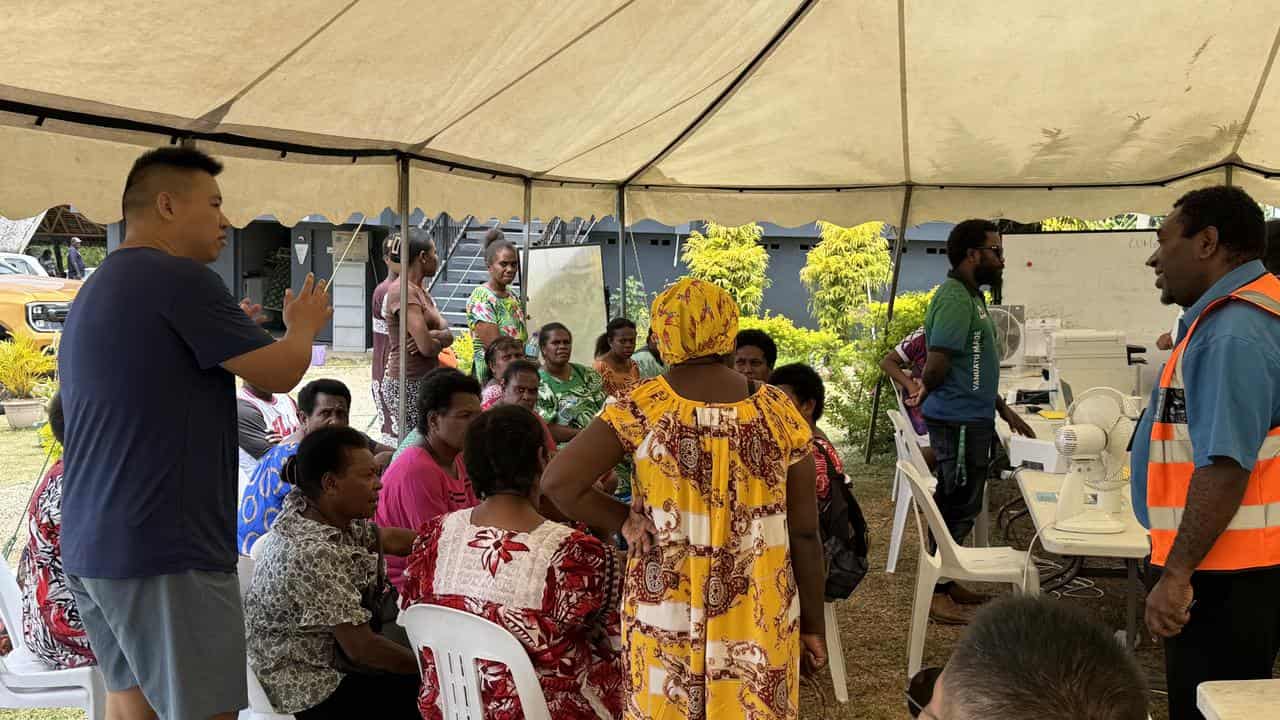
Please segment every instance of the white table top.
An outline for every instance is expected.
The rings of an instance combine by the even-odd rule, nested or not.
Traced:
[[[1061,555],[1127,558],[1131,559],[1144,558],[1150,551],[1147,530],[1139,524],[1132,511],[1128,496],[1124,498],[1122,518],[1125,523],[1125,531],[1114,534],[1093,534],[1063,531],[1054,529],[1041,530],[1052,523],[1056,512],[1057,493],[1066,475],[1023,469],[1016,473],[1017,482],[1045,550]]]
[[[1256,720],[1267,717],[1274,717],[1280,707],[1280,680],[1222,681],[1204,682],[1197,687],[1197,706],[1207,720]]]

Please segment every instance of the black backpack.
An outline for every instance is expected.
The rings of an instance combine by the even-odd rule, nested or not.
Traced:
[[[824,595],[827,601],[847,599],[865,576],[868,569],[869,540],[867,523],[845,475],[837,471],[834,459],[822,444],[814,442],[826,460],[828,477],[830,484],[829,498],[819,506],[819,522],[827,571]]]

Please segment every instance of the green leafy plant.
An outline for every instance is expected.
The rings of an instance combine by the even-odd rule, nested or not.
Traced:
[[[1065,216],[1046,218],[1040,222],[1041,230],[1047,232],[1080,231],[1085,230],[1124,230],[1137,228],[1137,215],[1130,213],[1126,213],[1100,220],[1087,220]]]
[[[466,374],[472,374],[475,349],[475,343],[470,331],[466,331],[455,337],[453,344],[451,346],[457,357],[458,361],[458,370]]]
[[[646,293],[643,285],[640,280],[629,275],[626,279],[626,317],[636,323],[638,342],[642,345],[647,334],[650,323],[651,304],[657,293]],[[610,293],[609,308],[609,319],[621,316],[621,298],[618,288],[613,288]]]
[[[25,336],[18,336],[0,343],[0,383],[12,399],[34,399],[37,388],[53,374],[56,368],[56,362],[53,356],[45,354],[32,339]]]
[[[798,327],[788,318],[782,315],[771,315],[766,313],[763,317],[742,316],[739,321],[739,330],[758,329],[768,334],[778,346],[779,356],[776,364],[779,366],[792,363],[805,363],[818,368],[827,368],[837,355],[842,343],[837,336],[829,332]]]
[[[705,234],[695,230],[689,235],[681,255],[692,276],[715,284],[726,290],[738,304],[742,315],[757,316],[763,305],[763,292],[771,284],[766,275],[769,259],[767,251],[760,241],[763,236],[763,228],[755,223],[735,227],[709,223],[705,226]]]
[[[807,253],[806,263],[800,272],[800,279],[809,291],[809,307],[822,329],[841,337],[851,337],[862,321],[862,311],[889,281],[892,273],[892,262],[882,222],[871,222],[852,227],[844,227],[825,222],[819,222],[822,241]]]
[[[867,306],[863,322],[851,344],[843,347],[828,379],[827,414],[830,422],[844,431],[850,444],[863,447],[870,422],[874,389],[882,374],[879,365],[880,359],[902,339],[923,325],[924,317],[936,288],[927,292],[910,292],[897,296],[893,318],[886,331],[887,302],[874,302]],[[894,408],[893,388],[887,384],[882,389],[880,411],[875,418],[877,425],[872,455],[892,453],[892,442],[885,410]]]

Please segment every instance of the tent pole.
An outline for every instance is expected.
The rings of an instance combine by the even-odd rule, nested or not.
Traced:
[[[397,409],[398,417],[398,441],[403,441],[407,434],[406,422],[407,366],[407,354],[405,350],[407,341],[407,323],[403,321],[408,307],[408,289],[406,261],[409,251],[410,162],[408,156],[400,156],[398,163],[398,202],[397,207],[400,218],[400,255],[401,259],[400,288],[400,306],[401,320],[398,324],[399,361],[398,376],[399,380]]]
[[[914,186],[908,185],[905,190],[902,212],[893,253],[893,270],[887,307],[887,315],[885,327],[886,337],[893,315],[894,307],[900,275],[911,202]],[[883,373],[878,378],[873,394],[873,399],[864,455],[864,463],[869,464],[871,460],[872,446],[884,380]]]
[[[620,306],[618,317],[626,317],[626,309],[625,256],[626,230],[626,212],[625,185],[619,185],[617,196],[617,211],[618,229],[617,236]]]
[[[523,258],[520,266],[521,288],[521,303],[527,315],[528,289],[528,264],[530,255],[531,241],[532,203],[532,180],[524,177],[523,216],[524,231],[523,248]]]

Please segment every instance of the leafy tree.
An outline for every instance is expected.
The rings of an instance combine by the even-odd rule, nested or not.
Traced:
[[[642,345],[645,341],[650,323],[651,304],[657,293],[646,293],[643,285],[639,279],[629,275],[626,279],[626,317],[636,323],[638,344]],[[620,301],[620,294],[618,288],[611,288],[609,302],[609,319],[617,318],[621,314]]]
[[[757,316],[763,305],[763,292],[771,284],[766,275],[769,261],[768,253],[760,242],[764,229],[753,223],[736,227],[708,223],[704,233],[694,230],[689,236],[682,252],[682,257],[692,276],[715,284],[726,290],[735,300],[744,315]]]
[[[1126,213],[1100,220],[1086,220],[1070,217],[1052,217],[1042,220],[1040,224],[1042,232],[1054,232],[1092,230],[1125,230],[1137,228],[1137,216],[1131,213]]]
[[[800,278],[810,293],[810,309],[822,329],[848,339],[860,323],[859,309],[864,308],[875,294],[889,282],[892,270],[892,262],[884,233],[884,222],[871,222],[852,227],[844,227],[820,221],[821,242],[808,253],[805,267],[800,272]]]

